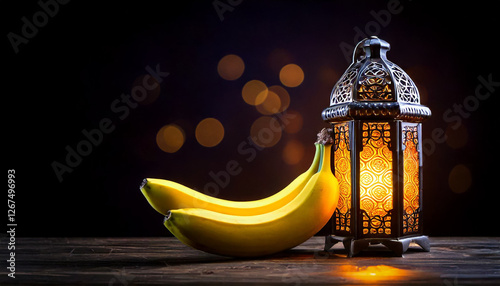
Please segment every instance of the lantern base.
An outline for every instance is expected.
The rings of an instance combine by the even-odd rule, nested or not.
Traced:
[[[397,256],[402,256],[404,252],[406,252],[411,242],[414,242],[420,246],[424,251],[429,252],[430,250],[430,245],[428,237],[424,235],[404,238],[398,238],[394,239],[388,238],[373,238],[355,239],[352,237],[346,237],[327,235],[325,238],[325,245],[324,250],[327,251],[337,243],[342,242],[348,254],[348,257],[352,257],[368,247],[371,244],[382,244],[394,252]]]

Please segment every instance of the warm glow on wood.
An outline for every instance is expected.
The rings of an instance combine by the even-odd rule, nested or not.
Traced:
[[[335,271],[335,275],[341,275],[341,276],[356,280],[363,283],[370,283],[386,281],[400,281],[403,279],[407,281],[412,278],[418,277],[418,276],[423,274],[416,271],[402,269],[386,265],[362,266],[362,267],[351,265],[342,265],[339,272]]]

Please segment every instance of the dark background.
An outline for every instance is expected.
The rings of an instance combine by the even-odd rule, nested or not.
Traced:
[[[22,17],[29,19],[42,8],[35,1],[17,1],[23,4],[2,3],[2,70],[2,105],[4,112],[4,149],[6,169],[16,169],[16,215],[18,236],[165,236],[171,234],[162,226],[162,217],[150,207],[139,190],[142,179],[148,177],[171,179],[198,189],[211,180],[209,172],[223,170],[229,160],[239,161],[242,170],[217,196],[235,200],[258,199],[275,193],[307,168],[312,158],[316,133],[327,125],[321,121],[321,111],[328,106],[331,89],[349,64],[340,47],[342,43],[353,46],[366,35],[376,35],[392,44],[387,57],[407,71],[420,89],[423,104],[429,106],[434,116],[423,124],[423,138],[431,141],[433,129],[447,131],[448,140],[434,143],[435,150],[424,157],[424,226],[426,234],[433,236],[454,235],[500,235],[495,218],[498,211],[495,143],[498,136],[493,127],[499,87],[462,118],[461,123],[445,121],[443,114],[475,93],[479,75],[499,82],[497,47],[498,17],[494,5],[477,2],[440,4],[432,2],[400,0],[400,14],[393,14],[387,24],[378,24],[372,13],[388,9],[385,1],[244,1],[223,13],[223,22],[219,17],[212,1],[142,1],[109,3],[82,1],[59,4],[59,11],[25,44],[21,44],[16,55],[6,35],[11,32],[21,35]],[[251,123],[261,115],[254,108],[244,103],[241,97],[241,89],[248,80],[257,79],[269,85],[280,84],[278,70],[287,63],[295,63],[303,69],[306,78],[300,86],[287,89],[291,98],[290,110],[298,111],[304,118],[303,128],[296,134],[283,134],[279,143],[258,153],[254,161],[247,163],[236,147],[248,138]],[[159,98],[151,104],[139,105],[122,121],[110,109],[110,103],[131,90],[136,78],[145,74],[148,65],[169,73],[162,83]],[[67,145],[74,147],[84,138],[81,131],[97,128],[102,118],[109,118],[116,128],[88,156],[59,182],[51,166],[54,161],[64,163]],[[194,136],[195,125],[207,116],[217,118],[225,127],[225,136],[220,144],[212,148],[200,146]],[[185,130],[186,141],[180,150],[172,154],[161,151],[155,141],[157,131],[163,126],[174,122]],[[217,73],[217,62],[227,54],[238,54],[245,63],[245,73],[236,81],[223,80]],[[281,156],[285,143],[293,138],[306,146],[305,156],[298,165],[286,165]],[[452,185],[464,186],[465,191],[457,194],[450,185],[450,172]],[[461,172],[451,172],[459,164]],[[367,25],[379,28],[367,31]],[[364,35],[355,35],[358,28]]]

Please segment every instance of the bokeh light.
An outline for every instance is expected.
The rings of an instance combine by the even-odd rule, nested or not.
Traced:
[[[131,90],[137,98],[143,99],[137,102],[142,105],[147,105],[152,103],[156,101],[160,95],[161,89],[160,85],[157,80],[153,77],[149,75],[141,75],[134,80]]]
[[[337,71],[330,67],[326,66],[323,67],[318,70],[318,77],[322,84],[323,84],[328,87],[333,87],[341,75],[338,74]]]
[[[279,76],[281,82],[284,86],[291,87],[296,87],[300,85],[303,81],[304,79],[304,73],[300,67],[298,65],[294,64],[288,64],[283,67],[280,71]]]
[[[257,105],[261,104],[267,98],[268,90],[267,85],[261,81],[257,80],[251,80],[244,85],[242,91],[242,96],[244,100],[247,104],[256,106]]]
[[[449,175],[449,181],[448,179],[450,189],[455,193],[463,193],[467,191],[470,187],[472,183],[472,178],[471,173],[468,167],[464,166],[466,165],[459,164],[454,167],[451,171]]]
[[[289,141],[288,141],[285,146],[283,150],[282,156],[284,161],[288,164],[293,165],[298,164],[302,159],[304,157],[305,149],[304,145],[299,141],[294,139],[293,139]]]
[[[221,122],[214,118],[205,118],[198,124],[195,130],[195,135],[196,139],[200,145],[207,147],[213,147],[219,144],[222,140],[224,136],[224,128]]]
[[[219,62],[217,68],[218,73],[223,79],[230,80],[235,80],[241,77],[244,71],[245,67],[243,60],[239,56],[232,54],[230,54],[223,57]]]
[[[250,131],[250,135],[253,142],[257,145],[261,147],[271,147],[278,143],[281,138],[282,134],[282,129],[280,124],[276,118],[268,116],[261,116],[253,122]]]
[[[465,146],[467,144],[468,140],[468,132],[466,127],[463,124],[454,129],[450,124],[447,128],[445,133],[446,135],[446,141],[447,145],[454,149],[458,149]]]
[[[293,134],[297,133],[302,129],[303,125],[303,119],[302,115],[298,112],[293,110],[288,110],[287,113],[287,121],[285,125],[284,126],[284,131],[289,134]]]
[[[174,124],[170,124],[164,126],[157,132],[156,139],[157,144],[160,149],[165,152],[170,153],[174,153],[178,151],[183,145],[185,141],[185,135],[183,130],[178,126]]]
[[[281,101],[279,96],[275,93],[269,90],[267,94],[267,95],[262,103],[256,106],[256,108],[261,114],[265,115],[269,115],[273,114],[278,113],[281,108]]]
[[[288,51],[280,48],[276,48],[270,53],[268,57],[267,62],[269,66],[273,72],[278,73],[282,67],[288,63],[289,63],[293,62],[293,58],[292,54]]]
[[[284,111],[289,107],[290,103],[290,96],[287,90],[281,86],[277,85],[274,85],[269,87],[269,92],[271,92],[275,93],[279,97],[281,104],[280,108],[279,108],[278,112],[282,112]]]

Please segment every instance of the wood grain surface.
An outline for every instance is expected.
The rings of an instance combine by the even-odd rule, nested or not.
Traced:
[[[211,285],[332,285],[345,284],[358,285],[367,284],[390,285],[475,285],[479,284],[500,285],[500,237],[430,237],[432,251],[423,253],[417,245],[411,245],[409,251],[402,257],[394,257],[384,246],[375,245],[353,258],[348,258],[340,243],[328,252],[323,252],[324,238],[317,235],[296,248],[271,256],[252,259],[237,259],[213,255],[189,248],[173,237],[159,238],[16,238],[16,271],[14,279],[7,276],[8,272],[4,266],[1,271],[0,285],[62,284],[67,285]],[[5,246],[0,251],[3,263],[9,258],[9,252]],[[1,245],[7,245],[7,240],[4,236],[1,240]]]

